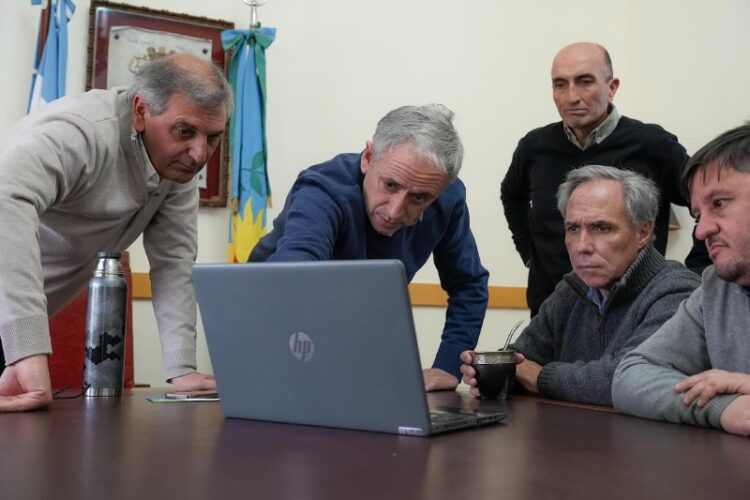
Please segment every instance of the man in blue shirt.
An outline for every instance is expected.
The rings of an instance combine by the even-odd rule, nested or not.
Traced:
[[[423,106],[406,106],[393,110],[379,121],[374,135],[361,154],[342,154],[324,163],[312,166],[299,175],[288,196],[283,210],[274,222],[272,231],[261,240],[251,253],[249,261],[353,260],[362,259],[398,259],[403,262],[409,282],[432,254],[443,287],[449,298],[441,344],[432,367],[423,371],[426,390],[454,389],[460,378],[460,352],[476,346],[486,310],[488,271],[482,267],[470,224],[464,184],[456,178],[462,162],[463,148],[452,122],[453,113],[442,105],[430,104]]]

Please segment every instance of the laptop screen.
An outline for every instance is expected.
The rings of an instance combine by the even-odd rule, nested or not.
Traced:
[[[230,264],[198,264],[194,266],[193,277],[208,346],[224,412],[231,417],[389,432],[429,433],[429,421],[417,344],[403,265],[398,260],[362,260],[354,261]]]

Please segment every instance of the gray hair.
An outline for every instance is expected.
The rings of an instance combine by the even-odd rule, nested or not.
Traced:
[[[452,181],[456,178],[461,167],[463,155],[463,147],[457,132],[453,126],[452,121],[454,113],[441,104],[429,104],[422,106],[403,106],[389,112],[378,123],[372,141],[374,159],[377,159],[394,147],[408,143],[413,145],[417,154],[445,172]]]
[[[682,173],[681,185],[683,193],[688,200],[690,199],[690,184],[694,176],[701,171],[704,176],[707,165],[715,162],[720,172],[724,167],[738,172],[750,174],[750,121],[746,123],[723,133],[701,148],[689,159]]]
[[[169,99],[175,94],[181,94],[196,106],[213,112],[224,106],[228,116],[233,112],[233,96],[231,88],[224,75],[223,71],[211,62],[197,57],[181,55],[172,55],[154,60],[138,71],[128,92],[128,98],[131,103],[136,94],[142,96],[149,112],[157,117],[166,110]]]
[[[619,182],[623,190],[625,214],[627,218],[636,228],[640,228],[646,221],[655,222],[659,207],[660,191],[657,185],[651,180],[633,171],[619,169],[611,166],[591,165],[571,170],[568,174],[564,183],[558,188],[557,199],[558,209],[565,218],[567,204],[572,193],[579,186],[590,181],[603,179],[612,180]]]

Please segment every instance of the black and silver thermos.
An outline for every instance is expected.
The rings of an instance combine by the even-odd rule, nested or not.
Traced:
[[[120,396],[123,385],[123,379],[126,330],[127,284],[120,261],[121,253],[99,252],[97,265],[89,284],[86,324],[86,341],[84,357],[84,384],[86,396]]]

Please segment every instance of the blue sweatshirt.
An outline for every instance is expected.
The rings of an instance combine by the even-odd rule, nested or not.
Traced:
[[[397,259],[403,262],[409,282],[432,254],[443,288],[449,296],[446,318],[441,343],[432,367],[443,369],[460,379],[460,352],[476,347],[485,314],[488,298],[487,283],[489,273],[481,264],[476,244],[471,230],[464,184],[459,179],[447,186],[441,194],[424,212],[419,223],[401,229],[390,237],[379,234],[372,227],[366,212],[362,189],[364,176],[360,169],[361,154],[341,154],[327,162],[310,167],[299,174],[280,215],[274,220],[272,231],[261,240],[252,251],[249,261],[353,260],[366,259]]]

